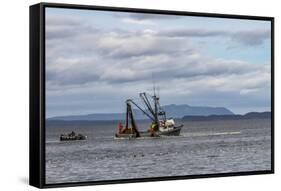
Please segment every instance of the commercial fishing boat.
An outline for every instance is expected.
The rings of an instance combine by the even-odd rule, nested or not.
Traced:
[[[182,125],[177,126],[173,118],[167,119],[166,117],[166,113],[161,106],[159,100],[160,100],[159,96],[156,96],[155,89],[154,87],[154,94],[150,95],[144,92],[139,94],[140,97],[146,108],[143,108],[131,99],[126,100],[126,106],[127,108],[125,129],[120,122],[118,127],[118,131],[115,135],[116,138],[127,138],[150,137],[173,136],[179,136],[181,129],[184,126]],[[134,118],[132,107],[134,105],[138,109],[151,120],[151,124],[147,130],[148,131],[139,131],[138,127]]]

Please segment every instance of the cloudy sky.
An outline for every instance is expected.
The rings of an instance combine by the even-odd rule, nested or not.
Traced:
[[[270,111],[270,77],[271,51],[270,36],[271,30],[269,21],[262,21],[184,16],[174,16],[147,14],[68,9],[46,8],[46,109],[47,117],[66,115],[97,113],[112,113],[125,111],[125,100],[129,98],[137,99],[140,92],[152,92],[153,82],[159,89],[162,105],[171,104],[187,104],[193,106],[214,106],[225,107],[236,113],[245,113],[251,111]]]

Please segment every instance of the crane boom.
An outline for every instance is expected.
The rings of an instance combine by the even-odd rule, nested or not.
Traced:
[[[140,96],[143,101],[150,112],[154,117],[155,119],[155,112],[152,107],[149,101],[145,92],[141,93],[140,92]]]
[[[154,117],[150,116],[150,114],[149,114],[137,104],[133,101],[134,100],[129,99],[125,102],[128,103],[126,104],[131,103],[137,107],[137,108],[143,112],[143,114],[144,114],[148,117],[153,121],[154,121]]]

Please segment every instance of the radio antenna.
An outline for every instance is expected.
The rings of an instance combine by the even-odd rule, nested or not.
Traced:
[[[155,81],[153,73],[152,72],[152,76],[153,90],[153,95],[156,96],[155,83]]]

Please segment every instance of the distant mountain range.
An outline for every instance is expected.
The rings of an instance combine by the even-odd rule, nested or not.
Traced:
[[[183,118],[185,116],[198,116],[221,115],[234,115],[234,113],[228,109],[227,109],[223,107],[209,107],[199,106],[179,105],[172,104],[170,105],[163,106],[163,108],[166,112],[167,117],[179,118]],[[95,113],[97,114],[78,115],[62,116],[58,116],[50,118],[47,119],[50,120],[65,120],[69,121],[74,120],[87,120],[91,121],[91,120],[95,121],[116,120],[124,120],[125,118],[125,113]],[[138,110],[134,110],[134,114],[135,119],[139,120],[143,119],[147,119],[147,118],[142,112]]]
[[[248,119],[262,119],[271,118],[271,112],[250,112],[243,115],[218,115],[200,116],[184,116],[182,119],[185,121],[203,121],[220,120],[231,120]]]

